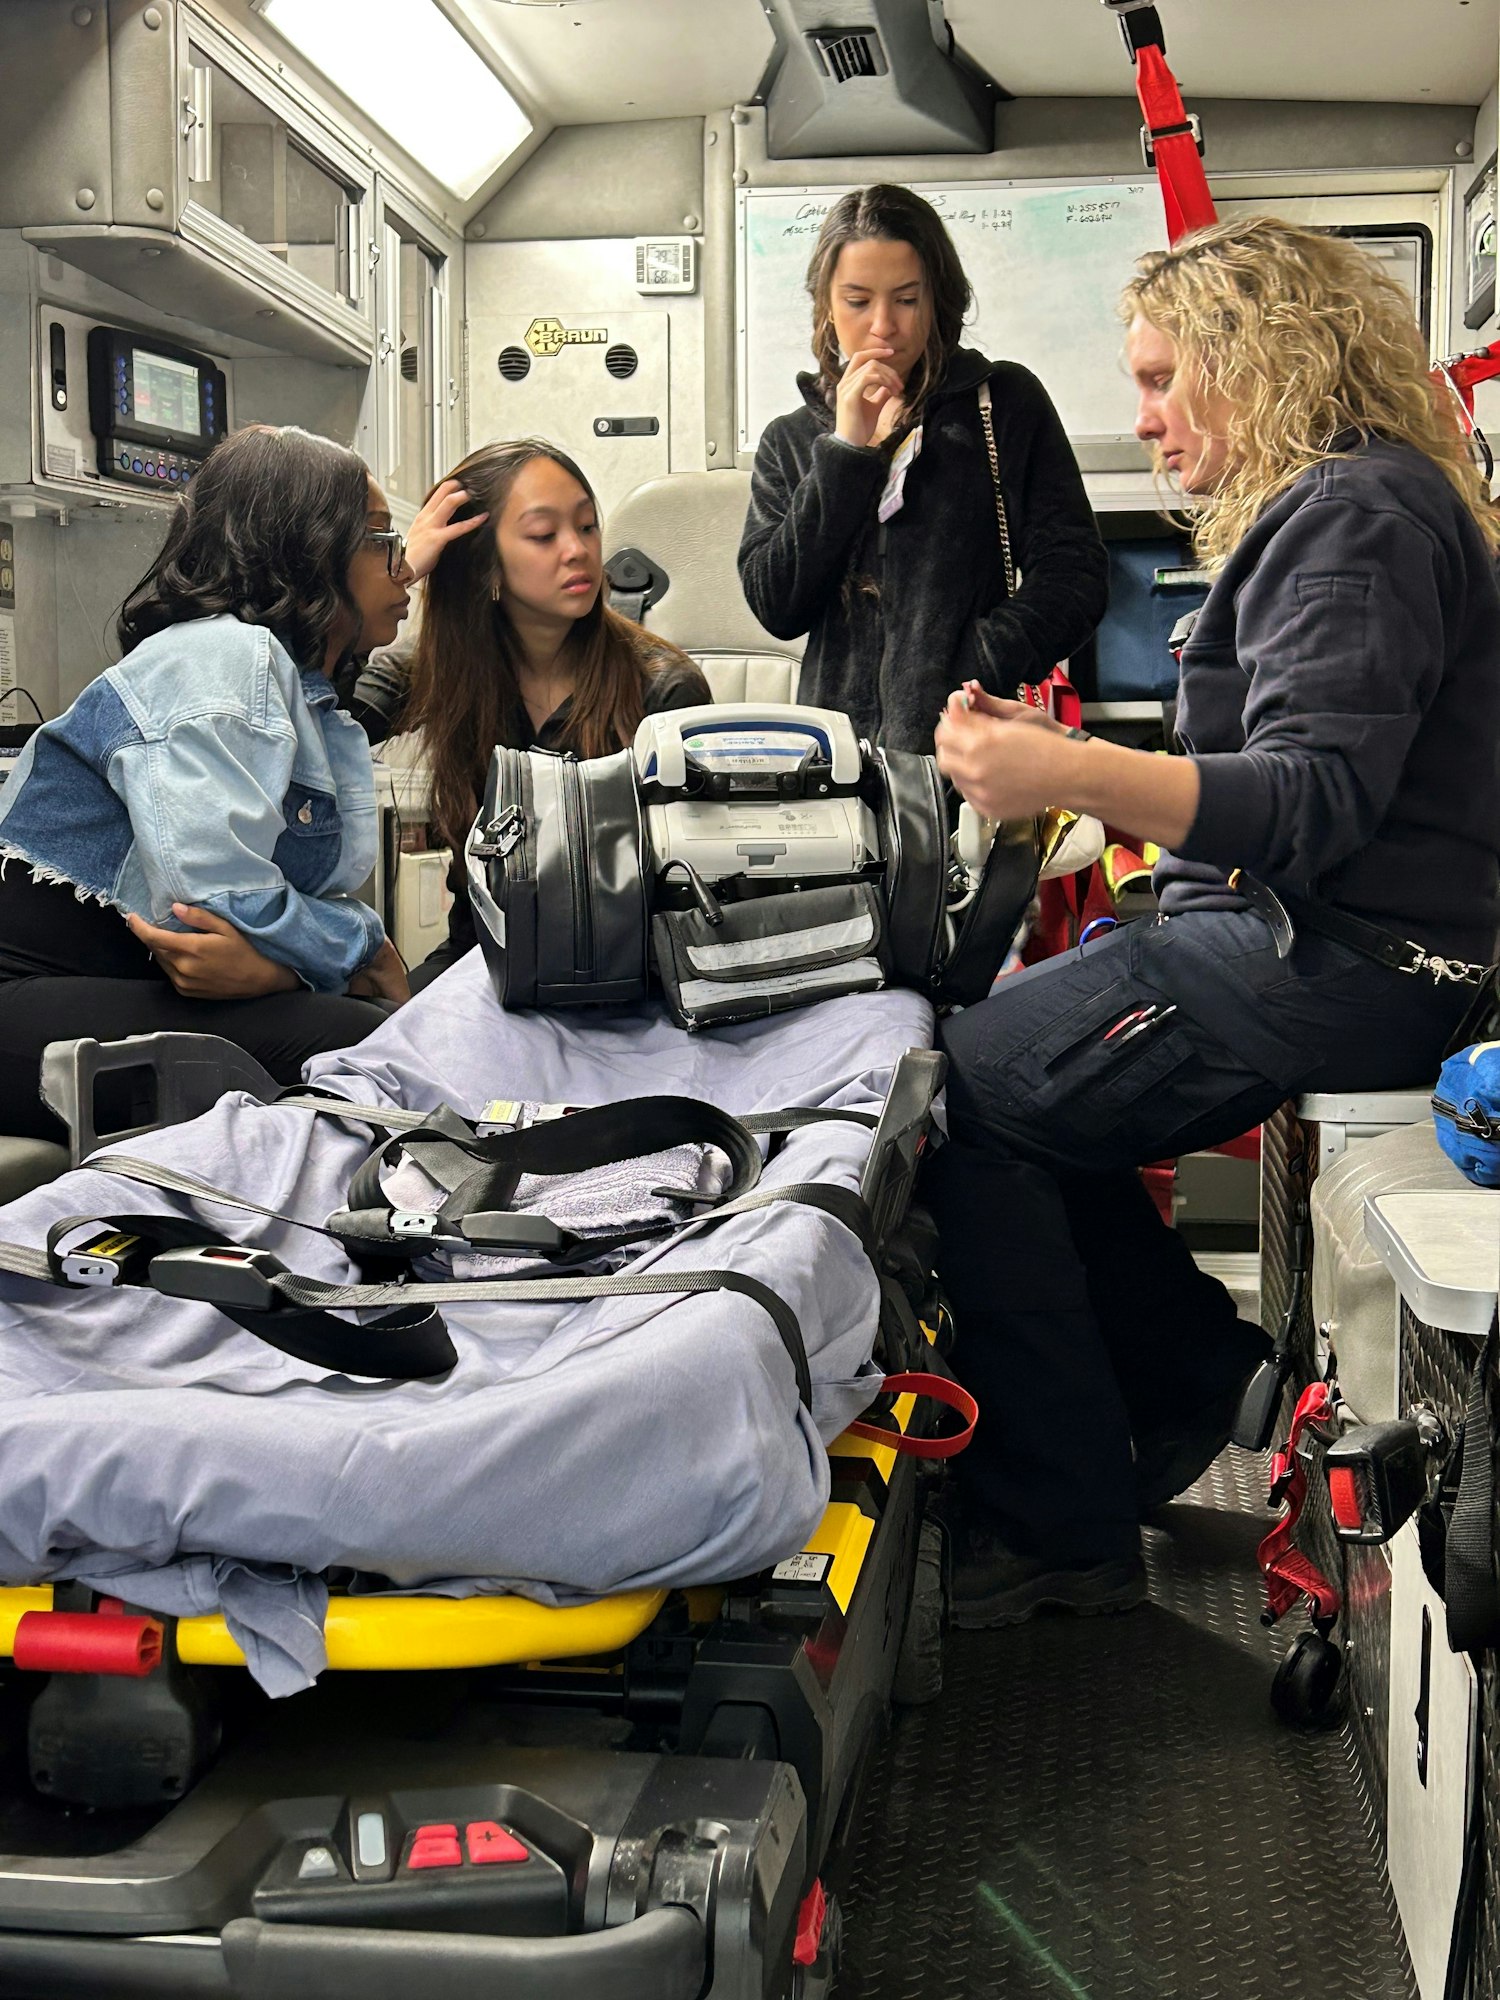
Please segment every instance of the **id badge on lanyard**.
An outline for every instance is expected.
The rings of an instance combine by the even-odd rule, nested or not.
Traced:
[[[877,519],[882,525],[889,521],[902,507],[904,500],[904,485],[908,471],[920,454],[922,443],[922,427],[919,423],[905,439],[893,457],[887,481],[882,493],[877,512]]]

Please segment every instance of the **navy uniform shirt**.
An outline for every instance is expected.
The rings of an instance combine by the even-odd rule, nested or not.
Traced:
[[[1177,721],[1182,748],[1198,763],[1202,788],[1198,814],[1186,839],[1157,866],[1156,884],[1163,911],[1241,907],[1224,878],[1237,865],[1282,891],[1321,900],[1453,957],[1490,962],[1500,927],[1500,595],[1492,555],[1461,497],[1433,462],[1413,448],[1372,438],[1314,466],[1270,506],[1227,560],[1184,649]]]

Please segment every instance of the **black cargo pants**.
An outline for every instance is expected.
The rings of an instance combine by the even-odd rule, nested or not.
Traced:
[[[980,1429],[960,1464],[960,1479],[1019,1553],[1067,1563],[1118,1557],[1139,1544],[1131,1439],[1172,1433],[1243,1378],[1269,1349],[1262,1330],[1239,1321],[1224,1286],[1198,1271],[1183,1241],[1160,1220],[1134,1169],[1220,1143],[1257,1125],[1289,1095],[1312,1089],[1380,1089],[1430,1085],[1472,990],[1393,972],[1322,938],[1299,936],[1290,959],[1279,960],[1263,920],[1246,912],[1200,912],[1118,928],[1086,947],[1006,979],[989,999],[943,1022],[950,1140],[929,1161],[923,1190],[940,1230],[939,1271],[956,1311],[958,1373],[981,1403]]]

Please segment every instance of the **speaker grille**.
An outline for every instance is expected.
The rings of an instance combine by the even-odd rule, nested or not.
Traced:
[[[512,345],[502,350],[497,359],[497,366],[500,374],[507,382],[516,383],[524,379],[530,371],[531,357],[525,348]]]
[[[624,380],[633,376],[638,366],[638,356],[633,347],[626,343],[618,343],[609,348],[604,357],[606,369],[615,379]]]

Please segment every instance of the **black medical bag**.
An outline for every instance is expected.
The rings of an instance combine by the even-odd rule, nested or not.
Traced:
[[[592,761],[543,750],[494,749],[484,800],[465,850],[468,884],[481,945],[502,1006],[517,1008],[628,1002],[646,995],[654,969],[675,1020],[689,1028],[755,1018],[838,994],[906,984],[946,1004],[972,1004],[988,991],[1035,891],[1038,861],[1036,826],[1030,820],[997,828],[980,861],[966,866],[953,853],[957,807],[929,755],[873,749],[856,738],[847,716],[812,708],[727,703],[646,717],[632,749]]]

